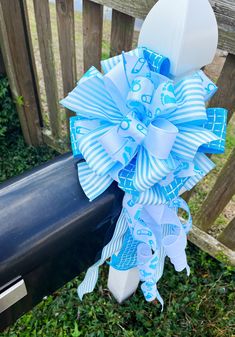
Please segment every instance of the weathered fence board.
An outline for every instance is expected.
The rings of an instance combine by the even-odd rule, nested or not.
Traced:
[[[110,56],[114,56],[122,53],[122,51],[128,51],[132,49],[132,45],[134,30],[135,19],[132,17],[123,13],[113,10],[112,13],[112,20],[111,39]]]
[[[235,54],[235,4],[234,0],[210,0],[218,20],[219,28],[219,37],[220,35],[219,44],[219,48],[226,50],[231,53]],[[126,14],[132,16],[136,18],[144,19],[157,0],[135,0],[137,1],[129,0],[92,0],[98,3],[104,5]]]
[[[66,96],[73,88],[75,84],[76,80],[76,63],[75,40],[74,15],[74,0],[56,0],[57,23],[59,40],[59,44],[61,64],[62,75],[64,96]],[[69,119],[73,114],[70,110],[66,110],[67,130],[69,133]]]
[[[217,83],[219,89],[216,94],[212,99],[210,103],[211,106],[221,106],[229,110],[228,118],[228,122],[231,119],[232,115],[235,110],[235,55],[229,54],[228,54],[223,68],[221,74]]]
[[[230,249],[226,246],[213,237],[197,227],[197,223],[195,222],[196,224],[192,229],[189,234],[189,238],[191,242],[207,253],[221,261],[230,265],[235,266],[235,252]]]
[[[144,0],[146,1],[140,0],[135,0],[137,1],[129,0],[92,0],[95,2],[106,6],[136,18],[144,19],[148,13],[149,11],[157,1],[158,0]]]
[[[213,8],[216,15],[219,28],[219,46],[220,48],[229,52],[233,54],[235,54],[235,4],[234,0],[210,0],[210,4],[211,3]]]
[[[83,44],[84,66],[84,71],[88,70],[91,66],[95,66],[98,69],[100,69],[100,63],[102,51],[102,44],[103,22],[103,6],[99,4],[93,2],[89,0],[83,0]]]
[[[58,94],[55,68],[53,51],[51,26],[49,6],[48,0],[34,0],[34,6],[39,46],[41,59],[46,91],[48,107],[48,111],[50,118],[50,124],[52,135],[56,137],[59,135],[59,129],[58,106]]]
[[[226,206],[231,199],[235,193],[235,150],[234,148],[228,160],[219,175],[217,179],[215,184],[205,200],[201,209],[198,213],[196,217],[196,222],[199,227],[204,230],[207,231],[211,226]]]
[[[42,141],[40,111],[38,101],[38,95],[35,76],[33,69],[32,60],[30,51],[28,35],[24,8],[23,1],[19,2],[18,0],[1,0],[0,5],[0,42],[8,77],[11,86],[11,90],[15,100],[19,103],[17,106],[20,121],[25,140],[30,145],[39,145]]]
[[[28,44],[30,52],[31,57],[31,61],[32,65],[33,73],[35,80],[35,82],[36,90],[38,94],[37,99],[40,113],[39,116],[40,120],[40,124],[43,126],[42,110],[42,106],[39,93],[40,93],[40,83],[39,81],[35,58],[32,40],[31,30],[30,27],[30,20],[27,5],[27,0],[22,0],[22,3],[25,16],[25,22],[28,39]],[[43,128],[42,130],[42,138],[43,136]],[[43,141],[44,143],[44,138]]]

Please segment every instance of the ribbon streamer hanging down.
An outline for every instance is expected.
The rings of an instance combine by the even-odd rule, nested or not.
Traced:
[[[98,276],[98,267],[111,257],[110,265],[119,270],[126,270],[138,266],[141,283],[141,288],[147,301],[158,299],[163,307],[163,301],[157,288],[157,283],[163,273],[165,259],[167,255],[177,272],[186,269],[188,276],[190,271],[185,252],[187,241],[186,237],[192,225],[192,221],[188,205],[180,196],[184,191],[192,189],[204,176],[214,168],[214,164],[204,153],[223,153],[225,148],[227,111],[222,108],[206,108],[205,104],[218,89],[203,72],[199,71],[178,81],[172,80],[170,76],[170,59],[145,48],[138,48],[130,52],[122,54],[102,62],[103,74],[93,67],[84,75],[75,88],[61,103],[66,108],[76,112],[76,116],[71,118],[71,140],[74,157],[82,155],[85,161],[78,164],[78,175],[80,184],[91,202],[108,188],[114,180],[125,193],[122,212],[112,239],[103,250],[101,260],[89,269],[85,278],[78,289],[79,298],[94,289]],[[182,223],[177,214],[181,207],[188,215],[188,220]]]

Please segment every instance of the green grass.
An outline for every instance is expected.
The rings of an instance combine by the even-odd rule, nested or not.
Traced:
[[[101,337],[105,336],[126,337],[187,337],[191,336],[198,337],[230,337],[235,336],[235,317],[234,313],[235,293],[235,275],[231,268],[227,268],[198,249],[190,244],[188,250],[189,263],[191,267],[191,275],[188,279],[184,273],[177,274],[173,269],[172,265],[168,262],[165,269],[164,276],[158,285],[165,302],[165,310],[161,313],[159,304],[146,303],[140,290],[122,305],[118,305],[109,293],[106,286],[107,280],[107,266],[101,268],[100,277],[98,284],[94,292],[85,296],[82,303],[77,298],[76,289],[77,285],[82,279],[84,274],[41,302],[38,306],[18,320],[16,324],[1,335],[1,337],[14,336],[28,337],[37,336],[53,337],[78,336]]]

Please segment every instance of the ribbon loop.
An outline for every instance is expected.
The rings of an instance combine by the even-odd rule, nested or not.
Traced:
[[[143,48],[143,53],[144,57],[148,63],[150,70],[156,73],[157,73],[161,74],[165,76],[169,76],[170,70],[170,60],[166,57],[157,53],[146,48]]]
[[[137,115],[134,110],[129,113],[129,114],[125,116],[120,124],[118,131],[121,137],[132,137],[134,140],[138,145],[142,143],[147,134],[147,127],[142,123],[141,123],[137,117]]]
[[[141,51],[139,55],[134,57],[127,53],[122,53],[123,62],[126,75],[129,85],[130,88],[132,83],[134,81],[136,77],[150,78],[151,76],[149,67],[147,62],[145,58],[143,56]]]
[[[180,228],[178,228],[179,232],[178,235],[168,235],[163,238],[162,242],[164,249],[165,247],[166,254],[170,259],[175,268],[176,271],[180,272],[186,268],[188,267],[186,255],[185,251],[187,243],[187,240],[185,232]]]
[[[119,162],[124,166],[128,164],[133,157],[135,153],[137,146],[133,138],[131,137],[123,138],[125,137],[120,137],[118,133],[118,126],[114,126],[116,127],[111,128],[108,132],[101,136],[99,140],[100,143],[104,149],[109,155],[113,160],[115,162]],[[110,139],[112,139],[112,142],[110,142]]]
[[[156,90],[153,97],[151,111],[152,111],[155,118],[164,116],[169,114],[177,109],[177,103],[176,98],[174,93],[174,89],[173,82],[171,81],[167,81],[160,84],[159,85]]]
[[[173,146],[176,139],[178,133],[178,129],[176,126],[165,119],[161,118],[157,118],[159,119],[156,119],[151,123],[149,127],[147,136],[144,141],[144,147],[149,151],[151,155],[156,157],[159,159],[166,159],[168,158]],[[161,145],[164,144],[164,147]]]
[[[127,105],[130,107],[140,107],[147,108],[148,109],[152,101],[154,90],[154,85],[150,78],[144,77],[137,77],[132,81],[130,90],[127,97]]]

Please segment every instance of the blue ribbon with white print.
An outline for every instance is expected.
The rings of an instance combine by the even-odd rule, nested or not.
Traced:
[[[93,67],[83,76],[74,90],[61,102],[63,106],[76,112],[76,116],[71,118],[71,140],[74,157],[82,155],[85,161],[78,164],[78,173],[80,184],[91,202],[105,191],[114,180],[118,182],[118,186],[126,193],[123,202],[123,211],[115,229],[126,228],[120,232],[116,231],[110,243],[105,247],[100,261],[90,268],[78,291],[80,297],[94,289],[98,275],[98,268],[107,258],[112,257],[110,264],[116,269],[123,270],[138,267],[144,295],[147,301],[158,299],[163,306],[163,301],[157,289],[157,283],[163,273],[165,257],[168,256],[177,271],[189,270],[185,253],[186,243],[186,236],[192,225],[191,215],[187,204],[179,197],[183,192],[192,189],[215,165],[204,153],[223,153],[225,146],[227,110],[220,108],[206,109],[205,104],[218,89],[203,72],[199,71],[178,81],[173,80],[169,75],[170,61],[165,57],[145,48],[139,48],[122,54],[102,62],[103,74]],[[178,216],[178,208],[184,209],[188,214],[188,222],[182,223]]]

